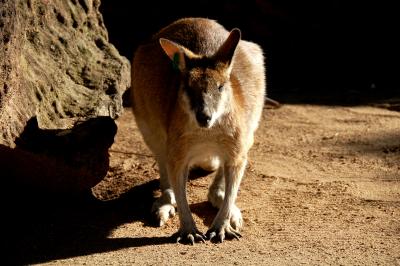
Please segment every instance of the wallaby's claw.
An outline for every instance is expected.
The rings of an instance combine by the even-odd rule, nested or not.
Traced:
[[[218,226],[214,226],[207,231],[206,235],[211,241],[218,242],[222,243],[225,239],[225,238],[230,239],[235,239],[239,240],[242,236],[241,234],[230,225],[229,224],[227,225],[223,225],[218,228],[216,227]]]
[[[180,231],[175,234],[177,243],[194,245],[196,242],[200,242],[205,243],[205,239],[206,239],[205,235],[196,229],[195,229],[190,232],[183,232],[185,231],[180,232]]]

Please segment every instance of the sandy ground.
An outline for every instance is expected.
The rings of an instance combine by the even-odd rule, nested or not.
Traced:
[[[14,237],[18,239],[17,252],[12,261],[17,264],[80,265],[203,265],[207,264],[270,265],[400,265],[400,113],[380,108],[364,106],[348,107],[301,105],[284,105],[278,109],[265,109],[251,154],[249,164],[239,192],[238,203],[244,218],[243,238],[218,244],[208,242],[191,246],[174,243],[170,236],[178,230],[178,217],[174,217],[162,228],[154,227],[149,213],[154,197],[158,196],[157,168],[149,151],[144,145],[129,108],[118,121],[119,130],[115,142],[111,149],[111,166],[108,176],[92,190],[97,199],[87,199],[71,204],[62,204],[57,208],[41,208],[42,216],[37,210],[27,213],[22,220],[25,229]],[[188,188],[191,209],[199,229],[205,233],[217,211],[206,202],[207,189],[210,183],[211,176],[190,180]]]

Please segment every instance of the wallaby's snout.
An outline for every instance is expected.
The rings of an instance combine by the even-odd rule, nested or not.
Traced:
[[[207,128],[211,126],[211,119],[212,117],[208,114],[203,111],[200,110],[196,112],[196,119],[200,127],[205,127]]]
[[[204,128],[211,128],[214,124],[218,122],[223,114],[227,112],[226,108],[229,104],[230,92],[230,88],[228,89],[229,85],[225,85],[226,89],[222,89],[222,85],[217,85],[221,82],[216,82],[215,77],[219,75],[205,75],[203,82],[200,82],[200,84],[207,84],[202,86],[206,89],[202,89],[186,88],[184,95],[188,100],[183,102],[189,103],[185,108],[188,113],[196,120],[198,126]],[[210,71],[211,73],[216,72],[214,71]]]
[[[222,93],[214,89],[203,90],[197,93],[193,88],[188,88],[185,90],[192,92],[187,92],[185,96],[189,99],[189,104],[186,108],[187,112],[191,113],[192,117],[196,120],[197,125],[202,128],[211,128],[219,119],[221,115],[225,112],[226,100],[227,99],[226,95],[222,95],[227,92]],[[208,81],[213,78],[207,77]]]

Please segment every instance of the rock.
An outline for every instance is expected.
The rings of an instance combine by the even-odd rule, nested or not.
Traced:
[[[108,41],[108,35],[99,10],[100,0],[0,0],[0,176],[9,181],[37,186],[57,191],[80,191],[92,187],[104,177],[108,168],[108,149],[111,145],[116,131],[115,119],[122,111],[122,94],[130,85],[130,66],[127,59],[119,55],[118,51]]]

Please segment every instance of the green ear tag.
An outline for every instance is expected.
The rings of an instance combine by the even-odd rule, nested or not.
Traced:
[[[180,57],[179,53],[175,53],[173,57],[172,66],[173,64],[173,69],[179,71],[179,63]]]

